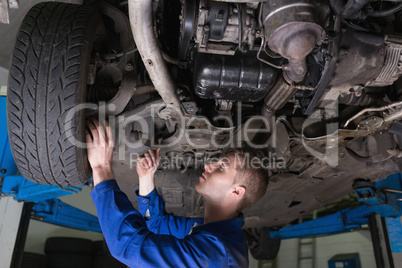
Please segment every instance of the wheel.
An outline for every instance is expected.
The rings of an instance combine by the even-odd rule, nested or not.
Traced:
[[[46,240],[45,247],[45,253],[49,255],[85,255],[92,256],[94,253],[94,245],[92,241],[88,239],[77,238],[65,237],[51,237]]]
[[[21,268],[30,268],[47,267],[47,256],[41,254],[26,252],[24,252],[22,258],[21,264]]]
[[[91,53],[97,30],[102,24],[101,17],[97,9],[86,5],[78,5],[52,2],[38,3],[29,10],[22,23],[16,41],[9,71],[8,98],[7,106],[8,128],[11,149],[16,163],[19,170],[24,177],[36,183],[59,185],[82,185],[90,178],[91,172],[85,149],[77,145],[75,141],[85,142],[85,121],[83,109],[72,113],[79,104],[86,102],[87,84],[86,83]]]
[[[87,255],[78,255],[74,254],[70,255],[57,254],[53,255],[48,255],[48,268],[73,268],[71,267],[78,268],[88,268],[94,267],[93,265],[94,261],[93,260],[93,256]]]
[[[255,228],[245,229],[244,232],[246,236],[248,247],[252,256],[257,260],[270,260],[275,259],[278,253],[280,248],[280,244],[281,240],[277,239],[270,238],[269,231],[271,229],[264,227],[262,228]]]
[[[94,257],[93,261],[94,263],[94,267],[101,268],[125,268],[126,266],[112,256],[105,241],[103,240],[99,240],[101,241],[95,241],[93,242],[94,248]]]
[[[102,256],[102,255],[94,256],[93,263],[93,267],[100,268],[126,268],[127,266],[120,262],[118,260],[111,256],[107,255]]]

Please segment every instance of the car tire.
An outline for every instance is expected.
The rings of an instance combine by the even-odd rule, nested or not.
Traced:
[[[94,255],[94,245],[92,241],[88,239],[79,238],[63,237],[51,237],[46,240],[45,247],[45,253],[49,255],[59,254],[86,255]]]
[[[95,241],[93,242],[94,246],[94,252],[93,267],[100,268],[125,268],[126,266],[112,256],[105,241],[101,240],[102,241]]]
[[[102,21],[99,11],[92,6],[52,2],[43,2],[32,7],[25,17],[20,27],[14,49],[9,73],[7,109],[8,125],[10,144],[14,159],[19,170],[24,177],[36,183],[68,186],[85,184],[91,175],[91,169],[88,162],[85,148],[77,146],[73,141],[85,142],[85,121],[83,109],[75,112],[76,106],[86,101],[87,85],[87,77],[92,48],[96,35]]]
[[[48,268],[89,268],[93,267],[93,256],[85,255],[70,255],[57,254],[53,255],[48,255]]]
[[[48,264],[47,257],[44,255],[35,253],[27,252],[23,252],[23,254],[21,262],[21,268],[30,268],[47,267],[47,262]]]
[[[269,234],[270,228],[264,227],[262,228],[255,228],[245,229],[244,232],[246,236],[248,247],[252,256],[257,260],[271,260],[275,259],[278,253],[280,248],[280,244],[281,240],[279,239],[275,239],[271,238]]]

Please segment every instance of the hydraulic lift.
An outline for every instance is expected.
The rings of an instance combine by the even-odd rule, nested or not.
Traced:
[[[22,253],[29,221],[32,218],[46,222],[79,229],[101,232],[97,217],[82,211],[60,201],[56,198],[81,191],[82,187],[61,187],[50,185],[42,185],[36,184],[17,174],[17,168],[12,157],[9,145],[6,124],[6,97],[0,97],[0,123],[3,127],[0,136],[0,246],[2,250],[0,254],[3,264],[12,259],[18,260]],[[402,174],[395,174],[385,179],[375,183],[362,180],[356,181],[354,186],[360,206],[356,208],[343,210],[333,214],[313,220],[294,225],[270,232],[270,237],[276,239],[311,237],[340,233],[358,229],[367,224],[370,226],[376,260],[378,267],[395,267],[402,262],[402,226],[401,222],[402,208]],[[20,228],[13,228],[18,221]],[[19,201],[19,203],[10,201],[11,199]],[[15,263],[10,267],[16,267]],[[14,255],[13,259],[10,252]]]
[[[342,210],[336,213],[305,222],[294,225],[270,232],[270,237],[274,239],[282,239],[312,237],[342,233],[351,231],[362,228],[363,225],[369,225],[377,267],[397,267],[402,261],[402,225],[401,221],[402,209],[402,174],[398,173],[387,177],[387,178],[377,182],[369,182],[362,180],[357,180],[354,185],[357,198],[361,205],[356,208]]]

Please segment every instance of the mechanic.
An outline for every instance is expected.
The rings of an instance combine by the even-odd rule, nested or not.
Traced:
[[[159,196],[155,188],[154,177],[159,161],[159,149],[155,151],[151,150],[137,160],[137,170],[139,177],[139,190],[137,194],[139,206],[139,212],[134,208],[125,194],[119,189],[111,166],[113,146],[112,130],[106,121],[105,128],[95,119],[86,123],[90,132],[86,132],[88,159],[93,171],[94,188],[91,194],[96,207],[100,224],[106,241],[112,255],[121,262],[131,267],[248,267],[248,253],[245,238],[241,229],[244,223],[242,210],[258,201],[265,194],[268,182],[267,170],[263,168],[248,168],[240,163],[240,159],[245,159],[244,152],[240,150],[221,157],[218,162],[205,165],[205,172],[201,175],[195,188],[204,198],[205,209],[204,218],[193,218],[179,217],[169,214],[165,211],[163,199]],[[237,157],[236,153],[241,154],[241,158]]]

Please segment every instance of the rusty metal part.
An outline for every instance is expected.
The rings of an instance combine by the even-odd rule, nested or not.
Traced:
[[[295,59],[289,59],[289,63],[284,67],[284,72],[283,74],[286,80],[290,83],[294,81],[295,82],[301,82],[304,78],[307,72],[307,67],[306,58],[301,58],[303,59],[299,59],[293,60]]]
[[[262,116],[266,118],[270,127],[270,129],[274,129],[275,121],[275,112],[283,107],[289,100],[297,91],[297,88],[293,84],[289,84],[285,79],[284,76],[280,76],[276,82],[274,86],[268,93],[264,99],[264,103],[261,112]]]
[[[0,23],[10,24],[9,23],[9,7],[8,0],[0,0]]]
[[[152,85],[144,85],[142,86],[138,86],[135,91],[134,96],[141,95],[149,94],[155,92],[155,87]]]
[[[276,111],[270,108],[264,103],[261,110],[261,115],[265,118],[267,119],[268,123],[270,129],[274,129],[275,123],[275,113]]]
[[[306,57],[312,50],[320,37],[323,30],[319,25],[311,23],[299,22],[294,23],[289,23],[278,30],[268,38],[267,43],[270,49],[276,53],[289,60],[289,64],[284,67],[284,72],[288,80],[299,82],[303,80],[307,72]]]
[[[169,72],[153,30],[152,11],[153,0],[129,0],[129,15],[132,32],[140,54],[153,84],[165,103],[175,108],[165,112],[165,116],[171,116],[178,117],[173,110],[181,111],[180,106],[180,102],[176,94],[176,90],[177,88]]]
[[[398,107],[394,108],[396,109],[390,109],[388,113],[384,115],[384,122],[390,123],[398,121],[402,119],[402,106]]]
[[[135,92],[135,77],[137,76],[130,76],[126,75],[122,82],[118,92],[117,93],[111,100],[106,103],[106,114],[109,115],[117,115],[123,112],[123,111],[133,96]]]
[[[180,60],[178,59],[176,59],[167,54],[168,53],[162,52],[162,54],[163,58],[167,61],[166,62],[176,65],[179,65],[180,64]]]
[[[375,108],[368,108],[361,111],[346,121],[343,127],[346,128],[350,123],[351,122],[360,116],[368,112],[383,112],[387,110],[389,111],[386,117],[385,115],[383,121],[388,123],[402,118],[402,108],[397,106],[402,106],[402,101],[394,103],[393,103],[389,105],[381,107]]]
[[[198,45],[198,51],[204,53],[227,55],[234,55],[235,51],[238,50],[242,51],[244,49],[243,44],[247,43],[250,50],[253,50],[254,44],[256,37],[256,29],[257,23],[254,15],[258,5],[238,4],[234,6],[228,3],[224,3],[212,1],[201,0],[199,4],[198,15],[195,32],[195,41]],[[214,16],[219,16],[223,16],[219,20],[215,20]]]
[[[287,82],[283,76],[280,76],[274,86],[268,93],[264,99],[264,102],[267,107],[272,110],[276,111],[282,108],[296,92],[297,90],[295,86]]]
[[[353,93],[348,93],[350,94],[344,93],[340,93],[338,99],[339,103],[348,105],[359,106],[382,106],[386,104],[386,102],[380,99],[368,94],[364,93],[360,95]]]
[[[307,72],[306,57],[320,40],[324,32],[323,28],[328,24],[329,8],[327,5],[308,0],[301,1],[291,0],[279,1],[281,0],[273,0],[264,3],[262,12],[265,35],[269,49],[285,58],[289,60],[289,64],[285,67],[284,74],[288,81],[299,82],[303,80]]]
[[[10,8],[14,9],[18,9],[19,7],[19,0],[0,0],[0,23],[8,24],[10,23],[9,18],[9,10]]]
[[[402,75],[402,68],[400,67],[402,64],[402,56],[401,58],[402,50],[402,38],[398,36],[390,36],[386,35],[384,39],[386,46],[385,53],[386,53],[385,57],[385,61],[382,68],[380,74],[376,78],[376,79],[371,81],[367,83],[367,86],[376,87],[381,87],[391,85]]]
[[[257,55],[257,59],[275,68],[279,69],[283,69],[284,67],[285,66],[280,66],[268,61],[264,59],[260,56],[262,49],[264,46],[265,45],[261,45],[258,51]],[[263,44],[265,44],[265,37],[263,36],[260,38],[262,39],[261,42]]]

